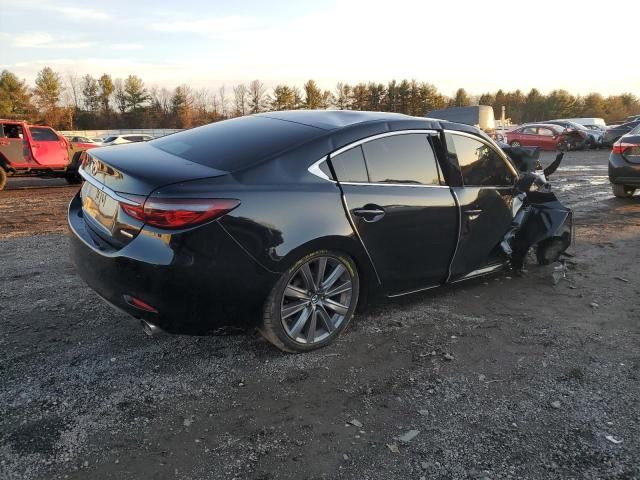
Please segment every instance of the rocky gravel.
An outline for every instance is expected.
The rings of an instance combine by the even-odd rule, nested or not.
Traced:
[[[47,226],[38,232],[38,223],[17,218],[39,218],[47,209],[38,199],[56,197],[56,205],[66,204],[72,189],[9,190],[0,194],[0,476],[4,479],[394,479],[448,478],[453,479],[640,479],[640,273],[640,196],[627,201],[613,198],[606,180],[606,151],[572,152],[552,180],[560,198],[575,209],[578,230],[564,278],[554,278],[554,268],[531,265],[521,278],[508,273],[392,301],[382,301],[359,313],[351,327],[334,346],[303,355],[281,354],[253,332],[208,337],[170,336],[146,337],[136,321],[104,304],[76,275],[67,258],[67,242],[64,231],[64,212],[51,210]],[[30,198],[23,208],[7,209],[8,202],[21,205],[20,195]]]

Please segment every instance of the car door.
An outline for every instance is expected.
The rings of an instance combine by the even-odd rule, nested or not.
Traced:
[[[420,131],[403,131],[374,136],[332,154],[330,160],[343,194],[344,205],[351,223],[372,260],[385,292],[390,295],[397,295],[437,285],[445,280],[456,243],[458,226],[457,209],[452,193],[444,184],[430,137],[436,132]]]
[[[555,132],[551,128],[543,127],[538,127],[539,141],[539,146],[546,150],[555,150],[556,138]]]
[[[458,165],[462,186],[451,187],[460,207],[460,235],[456,252],[452,262],[449,280],[454,281],[469,277],[501,267],[505,260],[500,247],[500,243],[513,220],[513,207],[514,185],[517,175],[515,168],[501,151],[489,142],[473,135],[460,132],[447,132],[445,136],[447,152],[452,162]]]
[[[34,157],[38,164],[48,167],[59,168],[65,167],[68,163],[69,157],[66,142],[61,139],[51,128],[45,127],[29,127],[31,139],[31,150]]]
[[[9,162],[14,167],[22,167],[27,165],[30,159],[25,156],[24,132],[21,124],[6,122],[0,125],[0,152]]]
[[[522,129],[521,140],[521,146],[536,146],[538,138],[537,133],[537,129],[534,127],[525,127]]]

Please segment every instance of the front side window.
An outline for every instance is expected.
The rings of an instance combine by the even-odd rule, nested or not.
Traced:
[[[43,127],[30,127],[30,131],[33,141],[59,141],[58,136],[51,129]]]
[[[536,128],[534,127],[527,127],[522,130],[523,135],[524,134],[528,134],[535,135],[536,133]]]
[[[23,138],[22,126],[14,124],[3,124],[3,130],[4,136],[7,138],[19,139]]]
[[[370,180],[373,183],[415,184],[428,185],[440,185],[439,176],[434,153],[428,140],[427,134],[402,134],[377,139],[363,144],[363,148]]]
[[[478,140],[465,136],[453,134],[448,136],[454,144],[456,154],[463,178],[463,182],[465,186],[509,186],[513,185],[514,179],[514,175],[508,167],[502,157],[492,148],[488,145]]]

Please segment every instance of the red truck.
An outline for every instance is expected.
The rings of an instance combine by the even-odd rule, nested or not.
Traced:
[[[49,126],[30,125],[23,121],[7,120],[0,120],[0,190],[4,189],[8,176],[40,176],[65,178],[70,184],[79,183],[81,180],[77,172],[80,160],[80,154],[84,151],[97,145],[89,144],[73,144]]]

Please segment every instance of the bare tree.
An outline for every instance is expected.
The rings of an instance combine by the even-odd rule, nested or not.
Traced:
[[[223,84],[218,90],[218,96],[219,100],[220,110],[222,117],[227,117],[228,115],[227,106],[228,100],[226,94],[225,87]]]
[[[242,116],[246,115],[247,111],[247,102],[248,92],[246,86],[243,84],[241,84],[233,87],[234,99],[234,112],[235,116]]]
[[[65,76],[65,92],[70,98],[70,102],[64,102],[67,103],[71,103],[77,112],[80,108],[80,97],[82,89],[82,81],[81,76],[77,73],[68,71]]]

